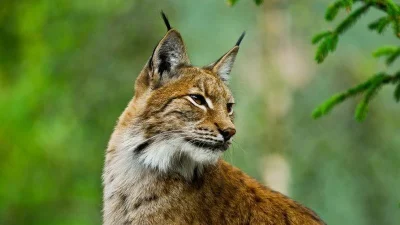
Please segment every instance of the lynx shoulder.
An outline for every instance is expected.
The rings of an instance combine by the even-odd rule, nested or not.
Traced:
[[[276,224],[293,225],[308,224],[312,225],[324,224],[313,211],[277,192],[265,187],[239,170],[220,159],[223,152],[227,150],[236,132],[234,124],[234,99],[227,85],[230,73],[241,43],[244,33],[233,47],[219,59],[204,67],[191,66],[183,40],[179,32],[172,28],[163,13],[168,32],[157,45],[148,61],[136,80],[134,96],[120,117],[108,145],[103,174],[104,193],[103,224],[107,225],[124,224],[141,224],[145,225],[162,224]]]

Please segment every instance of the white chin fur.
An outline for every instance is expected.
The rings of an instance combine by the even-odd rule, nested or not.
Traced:
[[[182,138],[178,137],[174,139],[164,140],[159,140],[155,139],[152,144],[151,144],[140,153],[135,155],[134,151],[135,147],[141,144],[145,139],[142,137],[125,137],[130,139],[122,142],[128,144],[122,147],[121,151],[129,151],[134,156],[132,160],[138,160],[139,163],[145,167],[155,169],[163,173],[178,173],[187,179],[191,180],[196,169],[198,174],[203,171],[204,166],[215,164],[222,155],[222,151],[213,151],[191,145]]]

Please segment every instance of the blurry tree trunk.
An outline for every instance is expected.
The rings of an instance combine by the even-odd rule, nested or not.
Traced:
[[[266,1],[263,5],[263,13],[259,19],[261,38],[263,44],[261,56],[263,76],[264,90],[264,96],[266,96],[266,110],[267,114],[266,135],[265,139],[267,148],[267,154],[264,158],[262,164],[262,175],[266,183],[274,189],[287,194],[290,180],[290,166],[286,156],[290,132],[286,128],[286,118],[291,106],[293,89],[302,85],[305,79],[305,67],[298,49],[290,39],[291,14],[288,11],[288,2],[285,0],[274,0],[272,1]]]

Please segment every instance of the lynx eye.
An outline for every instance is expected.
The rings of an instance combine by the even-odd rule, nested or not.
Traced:
[[[205,98],[201,95],[196,94],[192,94],[188,96],[197,104],[200,105],[207,105]]]
[[[233,107],[234,103],[228,103],[227,106],[227,110],[229,115],[231,115],[233,112]]]

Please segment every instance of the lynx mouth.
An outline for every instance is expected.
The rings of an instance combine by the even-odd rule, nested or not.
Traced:
[[[199,148],[209,149],[215,151],[226,151],[229,147],[230,146],[230,142],[214,142],[204,141],[197,139],[193,139],[185,138],[185,142],[186,141],[192,145]]]

